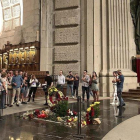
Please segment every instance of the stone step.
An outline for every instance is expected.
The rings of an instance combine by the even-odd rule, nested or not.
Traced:
[[[131,94],[134,95],[132,94],[136,95],[134,94],[140,95],[140,92],[123,92],[123,94]]]
[[[123,92],[122,95],[122,97],[127,97],[136,98],[140,98],[140,93],[136,92],[131,92],[133,93],[129,92]]]
[[[133,98],[140,98],[140,95],[135,95],[129,94],[125,94],[121,96],[124,98],[126,97]]]
[[[129,89],[129,92],[139,92],[140,94],[140,89]]]

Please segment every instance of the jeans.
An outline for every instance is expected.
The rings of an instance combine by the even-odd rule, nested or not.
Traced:
[[[35,98],[35,94],[37,89],[37,87],[31,87],[29,93],[29,98],[30,100],[31,96],[33,92],[33,100]]]
[[[75,90],[76,92],[76,98],[78,95],[78,86],[73,86],[73,93],[75,96]]]
[[[20,88],[13,88],[13,94],[12,98],[11,105],[13,105],[15,97],[16,97],[17,101],[17,105],[19,102],[20,90]]]
[[[73,91],[73,85],[69,84],[67,84],[67,96],[69,94],[69,90],[71,90],[71,96],[74,96]]]
[[[83,102],[85,97],[85,91],[87,95],[87,100],[89,100],[89,87],[86,87],[82,86],[82,94]]]
[[[1,99],[0,102],[1,100],[0,104],[0,108],[3,109],[4,109],[5,105],[6,93],[5,89],[4,91],[1,91],[1,97],[0,97]]]
[[[124,101],[122,97],[122,92],[123,88],[117,87],[117,95],[119,99],[120,105],[121,107],[124,103]]]
[[[63,92],[63,85],[57,84],[57,87],[56,88],[62,92]]]

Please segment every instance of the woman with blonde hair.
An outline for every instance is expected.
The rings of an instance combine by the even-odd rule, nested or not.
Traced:
[[[34,102],[35,94],[36,93],[38,80],[36,79],[35,75],[32,75],[29,83],[30,83],[30,88],[29,95],[28,102],[30,102],[30,99],[33,92],[33,96],[31,97],[33,97],[32,101]]]

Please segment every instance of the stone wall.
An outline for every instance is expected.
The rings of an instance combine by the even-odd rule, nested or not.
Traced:
[[[23,25],[21,26],[19,26],[14,29],[9,31],[5,31],[5,32],[3,31],[1,36],[0,37],[0,50],[3,46],[3,45],[7,43],[7,41],[10,41],[11,44],[19,44],[20,42],[24,43],[29,42],[33,42],[37,40],[37,31],[39,31],[39,16],[40,12],[39,7],[40,7],[39,0],[23,0]]]
[[[80,75],[80,0],[55,0],[55,4],[54,15],[55,16],[54,23],[54,74],[57,74],[61,68],[63,70],[66,75],[70,70],[74,72],[72,73],[78,72]]]
[[[99,79],[100,95],[105,96],[111,96],[113,92],[112,79],[112,73],[114,70],[121,69],[126,79],[124,85],[124,91],[128,90],[128,86],[132,88],[136,88],[137,84],[137,80],[136,73],[132,72],[131,63],[131,57],[136,55],[136,49],[134,41],[132,20],[130,14],[130,0],[66,0],[42,0],[42,23],[41,52],[41,70],[49,70],[51,74],[58,74],[59,70],[63,70],[65,75],[71,70],[73,73],[78,72],[81,78],[84,69],[87,69],[89,74],[92,74],[93,70],[97,72]]]

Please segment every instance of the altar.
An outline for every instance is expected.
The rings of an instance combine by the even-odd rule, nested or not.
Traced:
[[[8,42],[7,43],[4,48],[0,50],[0,68],[6,68],[8,70],[14,70],[31,71],[39,71],[40,69],[40,43],[36,41],[34,42],[26,43],[15,45],[13,45]]]

